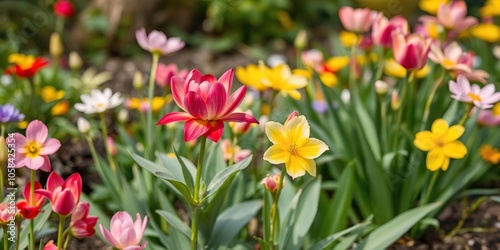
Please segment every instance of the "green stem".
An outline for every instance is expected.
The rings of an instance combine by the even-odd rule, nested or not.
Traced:
[[[62,37],[63,30],[64,26],[64,18],[62,17],[58,17],[56,21],[55,31]]]
[[[145,153],[145,158],[148,159],[151,157],[151,151],[155,148],[151,145],[153,145],[152,131],[153,127],[152,122],[152,106],[154,90],[154,85],[156,73],[160,55],[159,53],[153,53],[152,56],[152,65],[149,80],[148,93],[149,103],[149,107],[147,113],[146,135],[145,148],[146,148]]]
[[[35,243],[34,226],[34,219],[31,219],[29,223],[29,231],[30,235],[29,248],[30,250],[34,250],[35,248]]]
[[[402,111],[403,111],[406,97],[408,91],[406,90],[408,89],[407,85],[410,84],[410,71],[408,71],[407,74],[405,82],[403,83],[402,92],[401,96],[399,109],[397,110],[396,119],[396,126],[394,130],[393,146],[393,150],[396,151],[398,150],[398,140],[399,134],[403,128],[399,128],[401,127]]]
[[[421,129],[419,130],[423,130],[425,128],[430,112],[430,108],[432,104],[433,99],[444,78],[445,74],[445,71],[442,71],[442,73],[438,79],[430,93],[425,106],[423,115]]]
[[[112,156],[111,149],[108,144],[107,142],[108,138],[108,133],[107,129],[106,124],[104,113],[100,113],[101,126],[103,135],[103,140],[106,152],[107,157],[112,171],[115,172],[116,172],[116,166],[114,160]]]
[[[58,231],[57,246],[58,250],[62,249],[63,241],[64,222],[64,221],[66,217],[67,216],[59,215],[59,224]]]
[[[35,170],[30,170],[30,196],[29,203],[30,205],[34,204],[34,200],[35,182]],[[29,248],[30,250],[34,250],[35,248],[35,243],[34,226],[34,222],[32,218],[30,221],[30,241]]]
[[[387,140],[388,142],[387,133],[387,112],[385,102],[385,98],[383,97],[379,97],[380,110],[381,122],[381,135],[383,150],[384,154],[387,150]]]
[[[207,138],[203,135],[201,138],[200,152],[199,154],[197,167],[194,194],[193,198],[197,205],[191,208],[192,210],[191,245],[191,250],[197,250],[198,230],[198,219],[200,206],[199,201],[201,200],[199,196],[201,176],[205,152]]]
[[[71,234],[67,234],[66,240],[64,242],[63,249],[66,249],[71,237]]]
[[[4,237],[3,241],[4,249],[8,249],[8,237],[7,226],[3,226],[3,232],[4,236],[3,239]]]
[[[438,176],[439,175],[439,171],[436,171],[434,172],[429,185],[423,198],[421,202],[421,205],[423,205],[427,204],[435,184]]]
[[[274,250],[276,246],[274,242],[274,239],[275,235],[279,235],[279,232],[276,232],[277,229],[276,229],[280,222],[279,223],[279,218],[278,203],[281,192],[283,185],[283,181],[286,171],[286,167],[284,166],[283,165],[281,173],[280,178],[276,192],[271,210],[271,216],[270,233],[270,237],[269,241],[271,249],[272,250]]]
[[[377,70],[375,76],[375,81],[380,80],[381,77],[383,72],[385,61],[385,48],[383,48],[378,64]]]
[[[21,228],[20,225],[22,223],[18,222],[20,223],[16,223],[16,233],[17,231],[16,235],[15,246],[15,250],[18,250],[19,248],[19,237],[20,233],[19,233]]]
[[[464,114],[461,119],[459,123],[459,125],[464,125],[466,121],[469,116],[469,114],[473,106],[473,104],[469,103],[467,103],[466,109]],[[480,112],[480,109],[479,109],[475,112]]]

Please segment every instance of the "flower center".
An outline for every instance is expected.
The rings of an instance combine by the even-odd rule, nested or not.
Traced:
[[[296,144],[293,144],[289,146],[288,152],[293,155],[297,155],[298,153],[298,148]]]
[[[478,102],[482,101],[482,98],[477,94],[472,93],[468,93],[467,96],[473,101],[478,101]]]
[[[35,141],[30,141],[25,147],[26,152],[27,150],[27,156],[31,158],[35,158],[35,157],[39,156],[41,149],[40,145]]]
[[[96,106],[97,108],[101,108],[105,106],[104,105],[103,103],[97,103]]]
[[[500,102],[496,104],[495,104],[492,110],[492,114],[495,116],[500,116]]]
[[[444,67],[451,67],[455,65],[457,64],[455,62],[450,60],[446,58],[445,58],[442,63]]]

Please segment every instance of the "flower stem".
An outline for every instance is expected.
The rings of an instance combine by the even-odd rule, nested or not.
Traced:
[[[423,205],[427,204],[433,189],[436,181],[439,174],[439,171],[436,171],[434,172],[429,185],[427,189],[423,198],[422,197],[421,205]]]
[[[35,243],[34,226],[34,219],[31,219],[29,223],[29,231],[30,235],[29,248],[31,250],[35,250]]]
[[[63,244],[63,237],[64,221],[66,217],[67,216],[59,215],[59,224],[58,231],[57,248],[60,250]]]
[[[198,228],[198,219],[200,206],[199,201],[201,200],[199,196],[200,184],[201,177],[204,158],[205,153],[206,141],[207,140],[205,136],[202,136],[201,139],[200,151],[198,159],[195,184],[194,195],[193,199],[197,204],[191,208],[192,212],[191,241],[191,250],[197,250]]]
[[[445,71],[442,71],[442,73],[438,79],[430,93],[426,103],[423,115],[421,129],[419,130],[423,130],[424,129],[428,119],[430,111],[430,108],[434,97],[437,90],[440,86],[443,80],[445,75]]]
[[[283,186],[283,182],[284,176],[286,172],[286,169],[283,165],[282,169],[279,182],[278,185],[271,210],[271,216],[270,233],[270,237],[269,241],[271,249],[272,250],[274,250],[276,246],[274,243],[274,239],[275,235],[280,235],[279,234],[279,232],[276,234],[276,229],[280,222],[279,223],[279,218],[278,203],[281,192]]]
[[[407,95],[408,90],[408,86],[406,85],[410,84],[410,79],[411,73],[409,70],[408,72],[402,87],[402,92],[401,96],[399,109],[397,110],[396,117],[396,124],[394,136],[393,141],[393,150],[396,151],[398,150],[398,139],[400,131],[402,130],[401,125],[402,115],[405,104],[405,100]]]
[[[467,103],[466,109],[464,114],[461,119],[459,123],[459,125],[464,125],[466,121],[469,116],[469,114],[473,106],[473,104]],[[479,109],[475,112],[480,112],[480,109]]]
[[[146,147],[145,154],[145,158],[148,159],[151,157],[152,149],[153,151],[152,134],[153,127],[152,122],[152,106],[154,90],[154,85],[156,73],[160,55],[159,53],[153,53],[152,56],[152,63],[149,80],[148,93],[149,103],[149,107],[147,111],[146,137],[145,146]]]
[[[30,193],[29,204],[32,205],[34,204],[34,200],[35,182],[35,170],[30,170]],[[34,226],[34,222],[32,218],[30,221],[30,235],[29,248],[30,250],[34,250],[35,248],[35,243]]]
[[[4,233],[3,241],[4,249],[8,249],[8,237],[7,226],[3,226],[3,235]]]
[[[108,135],[104,113],[100,113],[101,125],[103,136],[103,141],[105,148],[107,157],[112,171],[115,172],[116,172],[116,166],[113,158],[111,153],[111,149],[107,143]]]

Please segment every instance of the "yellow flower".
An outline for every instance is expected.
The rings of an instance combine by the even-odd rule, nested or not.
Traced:
[[[165,104],[166,100],[166,98],[158,97],[153,97],[152,104],[152,111],[155,112],[159,111]],[[145,101],[149,103],[149,99],[145,98],[144,102]]]
[[[384,65],[384,74],[391,76],[400,78],[404,78],[407,74],[407,70],[401,65],[394,60],[395,59],[389,58],[391,59],[386,59]],[[430,66],[426,65],[422,68],[423,69],[417,70],[416,75],[417,78],[423,78],[427,76],[430,70]]]
[[[328,146],[323,142],[314,138],[309,138],[310,132],[310,127],[305,117],[303,116],[296,116],[286,121],[284,125],[276,122],[267,122],[265,128],[265,132],[270,141],[274,144],[264,153],[264,160],[268,161],[273,164],[279,164],[284,163],[288,174],[293,178],[299,177],[304,175],[306,171],[312,176],[316,176],[316,165],[313,159],[317,158],[324,152],[328,150]]]
[[[476,26],[472,28],[471,32],[474,37],[478,38],[487,42],[493,43],[498,42],[500,41],[500,27],[494,24],[490,23],[484,23]]]
[[[35,57],[31,55],[27,55],[14,53],[14,54],[9,55],[8,60],[9,63],[15,64],[19,66],[22,70],[25,70],[31,68],[36,59]]]
[[[450,0],[420,0],[418,4],[420,9],[434,15],[436,14],[438,9],[441,4],[444,4],[448,2]]]
[[[276,66],[272,68],[269,68],[265,65],[261,64],[265,73],[262,82],[273,89],[273,90],[278,91],[285,96],[289,95],[296,100],[300,100],[301,96],[300,92],[296,89],[304,88],[308,83],[307,78],[294,72],[292,72],[289,66],[285,64],[281,64]]]
[[[42,88],[41,93],[41,97],[44,102],[47,103],[57,100],[61,99],[63,98],[65,93],[64,90],[61,90],[57,91],[55,87],[51,86],[46,86]]]
[[[357,40],[359,42],[360,40],[356,34],[351,32],[345,31],[340,31],[339,34],[339,39],[343,46],[347,48],[354,46]]]
[[[480,149],[480,154],[482,158],[484,161],[489,162],[493,164],[498,164],[500,161],[500,150],[496,148],[494,148],[490,145],[483,145]]]
[[[266,90],[270,88],[262,82],[262,80],[264,76],[264,69],[259,65],[251,64],[244,67],[240,67],[242,66],[237,67],[235,73],[238,80],[243,84],[256,90],[261,92]]]
[[[141,112],[147,112],[150,103],[148,98],[143,98],[142,100],[138,98],[132,97],[133,98],[129,98],[126,102],[126,107],[132,110],[137,110]],[[171,101],[171,95],[168,95],[164,97],[153,97],[152,102],[152,111],[155,112],[159,111],[165,104]]]
[[[488,0],[484,6],[480,9],[480,12],[481,16],[485,17],[500,16],[500,1],[496,0]]]
[[[427,168],[431,171],[435,171],[439,169],[445,171],[448,169],[450,158],[457,159],[463,158],[467,153],[467,149],[464,144],[457,139],[466,131],[462,125],[454,125],[450,127],[446,121],[440,118],[433,122],[431,129],[431,131],[422,131],[417,133],[415,137],[414,144],[417,148],[423,151],[429,151],[426,161]]]
[[[28,122],[26,121],[20,121],[18,124],[18,128],[21,129],[26,129],[26,128],[28,124]]]
[[[69,103],[67,100],[63,100],[59,102],[51,108],[51,114],[54,116],[65,115],[69,110]]]

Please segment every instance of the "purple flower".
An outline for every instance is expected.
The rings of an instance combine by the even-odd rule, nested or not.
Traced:
[[[24,114],[20,114],[20,111],[10,104],[5,104],[4,106],[0,105],[0,123],[5,123],[18,122],[24,119],[25,115]]]
[[[136,31],[136,38],[139,44],[143,49],[148,51],[152,53],[158,53],[164,55],[175,52],[183,48],[185,44],[180,38],[176,37],[172,37],[168,39],[164,33],[154,30],[147,36],[145,29],[143,28]]]

